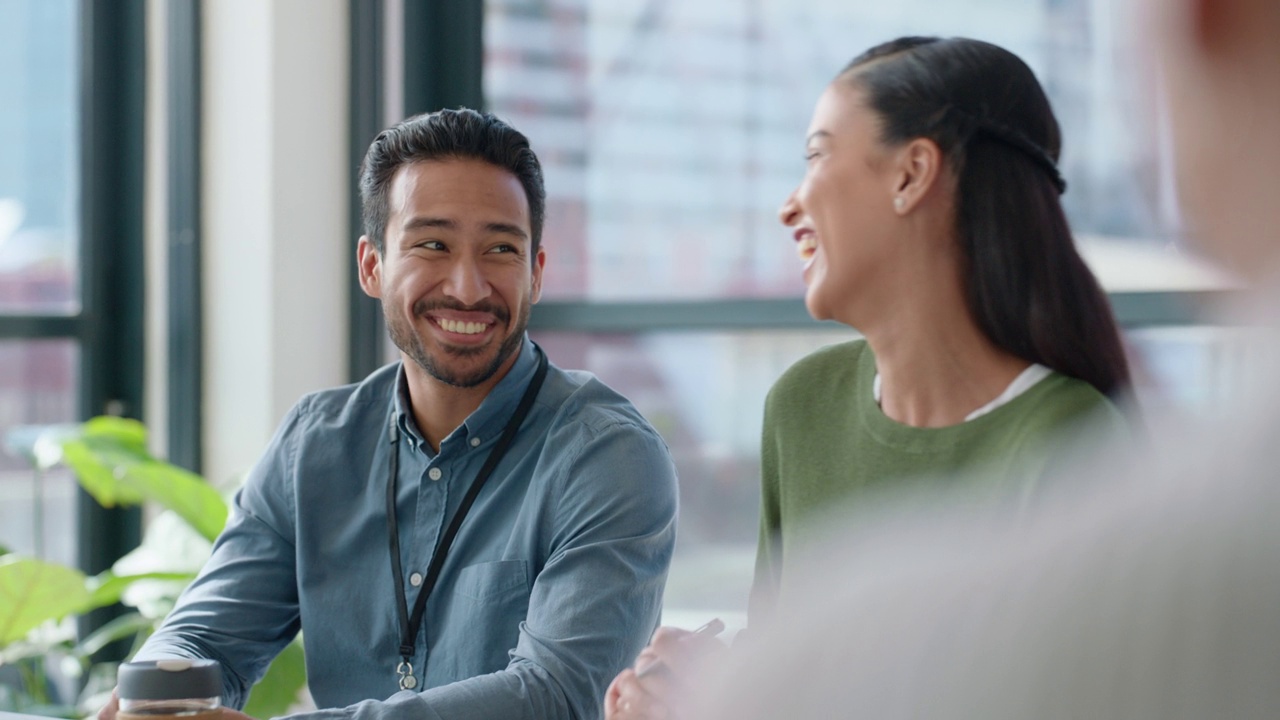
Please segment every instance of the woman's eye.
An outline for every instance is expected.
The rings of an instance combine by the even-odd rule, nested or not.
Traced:
[[[816,151],[809,151],[805,153],[804,158],[806,162],[811,161],[816,158],[820,154]]]

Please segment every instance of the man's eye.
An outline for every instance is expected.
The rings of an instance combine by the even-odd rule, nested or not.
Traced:
[[[507,244],[502,244],[491,249],[491,252],[496,253],[515,253],[519,251],[515,246]]]
[[[415,247],[431,250],[444,250],[445,246],[442,242],[433,240],[428,240],[417,243]]]
[[[819,153],[818,151],[810,151],[805,153],[804,158],[806,162],[811,161],[817,157],[818,157]]]

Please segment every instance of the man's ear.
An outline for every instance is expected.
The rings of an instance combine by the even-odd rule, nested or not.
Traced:
[[[927,138],[916,138],[898,151],[896,155],[897,166],[892,191],[892,202],[896,213],[903,215],[910,212],[930,190],[937,181],[942,169],[942,152],[935,142]]]
[[[540,298],[542,287],[542,282],[546,256],[545,246],[540,244],[538,250],[533,259],[532,264],[532,276],[531,303],[537,303]]]
[[[382,263],[380,254],[367,236],[361,236],[358,241],[357,254],[359,279],[361,287],[368,296],[375,298],[381,298],[382,289],[381,285]]]

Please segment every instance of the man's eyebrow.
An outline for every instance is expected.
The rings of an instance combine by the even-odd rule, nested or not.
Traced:
[[[453,221],[445,218],[417,216],[406,221],[403,227],[403,231],[408,231],[425,228],[442,228],[452,230],[457,228],[457,224]]]
[[[439,228],[449,230],[457,230],[459,226],[456,221],[446,218],[423,216],[416,216],[406,221],[402,229],[406,232],[426,228]],[[522,228],[514,224],[499,222],[491,222],[484,225],[485,232],[492,234],[494,233],[510,235],[523,240],[528,240],[528,233]]]
[[[528,233],[522,228],[513,224],[497,222],[486,223],[485,228],[487,232],[505,234],[514,236],[519,239],[524,240],[528,239]]]

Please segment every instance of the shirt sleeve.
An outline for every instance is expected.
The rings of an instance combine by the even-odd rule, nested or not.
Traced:
[[[491,718],[592,719],[601,717],[604,691],[614,676],[632,662],[657,626],[666,577],[675,542],[677,503],[676,475],[666,446],[653,430],[623,420],[600,427],[581,427],[572,435],[553,431],[546,446],[558,449],[561,480],[554,486],[556,511],[548,529],[551,551],[547,562],[533,583],[528,612],[505,670],[418,692],[402,691],[383,701],[366,701],[341,709],[298,714],[295,719],[391,720],[433,718],[464,720]]]
[[[223,667],[223,703],[234,708],[242,708],[254,683],[261,678],[273,658],[297,635],[299,620],[291,492],[286,489],[291,480],[293,438],[299,424],[300,410],[296,407],[281,425],[241,490],[236,493],[229,522],[215,543],[210,558],[194,581],[182,593],[173,611],[138,653],[138,659],[181,657],[216,659]]]

